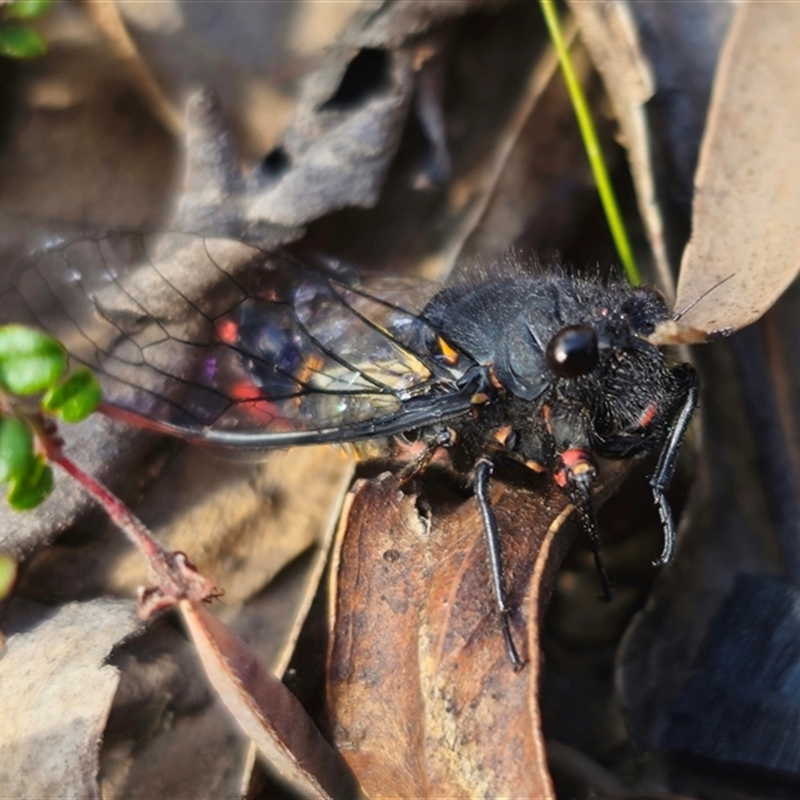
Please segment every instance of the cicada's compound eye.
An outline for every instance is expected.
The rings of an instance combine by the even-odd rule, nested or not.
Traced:
[[[546,355],[548,367],[558,378],[575,378],[590,372],[598,364],[598,341],[596,331],[588,324],[578,324],[571,326],[565,327],[553,336],[548,345]]]

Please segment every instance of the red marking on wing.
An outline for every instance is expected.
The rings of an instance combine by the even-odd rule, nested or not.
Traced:
[[[297,427],[289,420],[285,418],[278,406],[264,397],[259,387],[247,380],[242,380],[233,384],[230,389],[230,396],[253,423],[268,426],[274,430],[293,430]]]
[[[228,318],[217,322],[215,327],[220,341],[229,345],[233,345],[238,342],[239,334],[239,324],[235,320]]]

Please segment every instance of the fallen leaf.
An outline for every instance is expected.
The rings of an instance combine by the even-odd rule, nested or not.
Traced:
[[[401,493],[396,477],[387,474],[355,486],[349,511],[342,524],[332,572],[333,626],[329,668],[329,695],[337,744],[369,797],[478,796],[553,797],[553,790],[547,769],[537,696],[540,672],[539,627],[559,565],[575,534],[577,525],[561,492],[546,483],[535,492],[496,481],[493,485],[493,500],[501,533],[506,585],[513,614],[511,633],[526,666],[515,673],[505,650],[490,578],[481,518],[475,501],[431,500],[432,509],[425,509],[418,497]]]
[[[120,673],[120,681],[103,735],[100,757],[100,775],[103,800],[179,800],[183,798],[217,800],[241,798],[240,789],[246,761],[247,743],[234,721],[206,680],[192,644],[176,626],[172,615],[167,615],[151,626],[145,634],[117,648],[111,661]]]
[[[104,663],[115,645],[141,627],[133,601],[95,600],[90,602],[68,604],[53,612],[40,606],[18,602],[13,603],[4,616],[4,631],[9,634],[6,651],[0,663],[0,703],[3,709],[3,724],[0,728],[0,782],[3,797],[20,799],[58,797],[99,798],[98,775],[98,755],[106,720],[119,680],[119,670]]]
[[[683,257],[675,306],[680,330],[702,331],[708,336],[723,334],[755,322],[778,298],[800,271],[800,233],[796,222],[800,214],[800,184],[795,177],[800,171],[800,98],[797,92],[796,42],[800,36],[800,7],[790,3],[740,4],[721,55],[696,175],[692,237]],[[674,332],[665,334],[664,342],[676,340]],[[689,332],[688,339],[694,342],[696,335]],[[660,341],[658,330],[653,341]]]
[[[299,702],[280,680],[266,671],[250,648],[219,620],[201,606],[182,601],[180,610],[210,681],[245,733],[253,739],[261,754],[279,775],[305,797],[334,798],[354,797],[358,795],[349,772],[334,750],[324,739]]]

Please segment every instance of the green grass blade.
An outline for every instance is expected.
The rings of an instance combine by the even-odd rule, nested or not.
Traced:
[[[582,87],[576,75],[572,61],[562,33],[554,0],[539,0],[553,44],[556,49],[569,94],[575,111],[579,126],[600,197],[619,256],[630,281],[634,285],[640,284],[641,280],[614,194],[613,189],[603,158],[596,132]]]

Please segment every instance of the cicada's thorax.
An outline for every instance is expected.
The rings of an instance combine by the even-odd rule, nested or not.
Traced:
[[[684,386],[667,363],[663,352],[644,338],[668,313],[662,299],[650,291],[633,289],[624,285],[605,287],[560,275],[503,280],[491,287],[449,289],[435,297],[424,315],[441,330],[443,335],[488,368],[491,388],[475,405],[471,414],[450,422],[454,435],[453,458],[466,466],[482,455],[510,457],[537,471],[554,469],[565,452],[596,452],[609,457],[624,457],[649,448],[664,435],[664,427]]]

